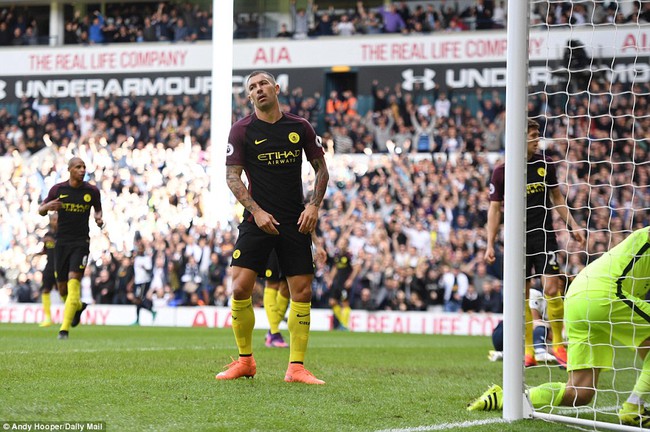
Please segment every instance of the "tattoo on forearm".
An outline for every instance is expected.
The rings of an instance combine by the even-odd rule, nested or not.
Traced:
[[[228,166],[226,172],[226,182],[231,191],[236,198],[244,207],[247,210],[251,213],[259,208],[258,206],[252,198],[241,178],[242,167],[236,166]]]
[[[309,204],[320,207],[326,191],[329,178],[329,174],[325,162],[324,158],[321,158],[310,161],[315,171],[316,176],[315,181],[314,191]]]

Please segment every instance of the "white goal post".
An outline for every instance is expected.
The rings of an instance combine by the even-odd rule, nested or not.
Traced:
[[[511,421],[523,418],[525,405],[523,400],[524,316],[523,307],[524,303],[525,259],[525,237],[526,181],[520,181],[526,178],[526,148],[521,144],[526,141],[527,132],[528,58],[529,6],[527,1],[512,1],[508,1],[507,50],[506,126],[505,131],[505,158],[507,162],[505,167],[504,218],[504,271],[504,309],[503,344],[504,348],[503,379],[504,400],[503,411],[503,418]]]

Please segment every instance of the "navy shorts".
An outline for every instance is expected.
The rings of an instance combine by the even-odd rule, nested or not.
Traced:
[[[280,269],[285,276],[290,276],[314,274],[314,266],[311,247],[311,235],[299,233],[297,224],[286,224],[277,226],[280,235],[273,235],[265,233],[254,223],[244,221],[239,226],[239,233],[232,256],[231,265],[251,269],[261,275],[265,274],[271,253],[275,249]]]
[[[47,265],[42,272],[42,289],[50,289],[56,286],[56,280],[54,264],[48,261]]]
[[[70,272],[84,273],[87,265],[89,253],[89,242],[78,243],[74,244],[61,244],[61,242],[57,242],[55,249],[55,268],[57,280],[59,282],[64,282],[68,280]]]
[[[526,241],[527,246],[526,257],[526,276],[530,278],[533,274],[540,275],[558,275],[560,270],[557,258],[558,245],[554,233],[546,233],[546,235],[542,234],[528,235]]]
[[[340,302],[345,301],[349,301],[350,291],[344,286],[345,282],[344,281],[338,282],[333,282],[329,292],[329,298]]]

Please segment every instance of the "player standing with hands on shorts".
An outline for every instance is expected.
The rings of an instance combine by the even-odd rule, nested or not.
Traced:
[[[298,116],[281,111],[278,96],[280,88],[272,74],[264,71],[252,72],[245,83],[248,95],[255,112],[232,125],[227,146],[226,180],[230,189],[245,210],[231,262],[233,295],[231,304],[232,326],[240,357],[228,365],[226,370],[216,375],[216,380],[229,380],[244,377],[253,377],[257,372],[252,350],[252,336],[255,320],[252,302],[252,293],[258,274],[263,274],[272,250],[276,252],[281,269],[287,280],[291,297],[288,325],[290,335],[289,362],[284,381],[311,384],[325,384],[303,367],[309,337],[312,290],[311,285],[315,274],[311,245],[311,233],[316,229],[319,209],[326,191],[329,176],[320,139],[309,122]],[[305,205],[301,178],[303,154],[315,170],[315,181],[309,202]],[[241,175],[245,170],[249,187],[244,184]]]
[[[87,305],[81,302],[81,279],[88,263],[90,238],[89,233],[89,220],[91,209],[94,209],[94,219],[98,227],[103,228],[102,209],[100,191],[96,186],[84,181],[86,170],[85,162],[80,157],[72,157],[68,164],[69,180],[55,184],[50,190],[46,198],[39,207],[39,215],[44,216],[51,211],[56,211],[58,215],[58,229],[56,234],[55,259],[55,268],[58,288],[61,298],[65,301],[63,318],[58,337],[63,340],[68,339],[70,327],[75,327],[79,324],[81,315]]]

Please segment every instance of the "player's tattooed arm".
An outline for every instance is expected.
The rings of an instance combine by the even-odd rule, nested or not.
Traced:
[[[256,202],[252,198],[248,190],[242,180],[241,175],[243,171],[243,166],[235,165],[228,165],[226,168],[226,182],[231,191],[236,198],[249,212],[254,213],[255,211],[260,209]]]
[[[329,179],[329,175],[327,167],[325,161],[325,159],[321,157],[311,161],[311,164],[315,171],[315,180],[314,191],[310,200],[309,204],[315,206],[319,208],[321,204],[325,194],[327,187]]]

